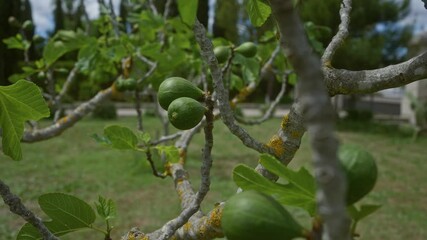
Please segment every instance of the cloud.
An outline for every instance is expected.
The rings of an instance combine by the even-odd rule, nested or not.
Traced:
[[[415,32],[422,32],[427,31],[427,9],[424,8],[424,3],[420,0],[413,0],[411,1],[410,10],[410,14],[404,19],[402,21],[403,24],[414,24],[415,28]]]
[[[38,0],[30,0],[32,8],[32,14],[33,20],[36,26],[36,33],[40,35],[47,36],[46,32],[48,31],[52,31],[54,26],[53,21],[52,13],[53,11],[53,7],[52,0],[46,0],[42,1]]]

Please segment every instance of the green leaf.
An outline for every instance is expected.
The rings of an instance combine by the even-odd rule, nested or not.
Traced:
[[[355,221],[359,221],[364,218],[370,215],[376,211],[381,207],[381,205],[365,204],[364,204],[360,206],[360,209],[357,208],[353,205],[348,208],[349,213],[351,218]]]
[[[136,149],[137,147],[138,140],[136,135],[129,128],[116,125],[111,125],[113,126],[109,126],[104,129],[104,134],[108,139],[111,143],[111,147],[122,150],[129,150]]]
[[[255,82],[259,80],[259,76],[260,66],[258,62],[255,58],[247,58],[240,54],[236,54],[234,58],[233,59],[233,64],[238,64],[242,66],[242,74],[243,80],[247,83]]]
[[[151,140],[151,137],[149,133],[145,132],[138,132],[137,136],[139,140],[140,140],[145,144],[149,144]]]
[[[114,218],[116,215],[116,206],[113,200],[111,199],[107,199],[101,196],[99,196],[98,201],[98,203],[95,203],[98,215],[99,215],[105,219],[103,220],[108,220]]]
[[[40,196],[38,200],[39,204],[41,208],[53,221],[57,221],[61,222],[65,224],[70,228],[82,228],[89,227],[94,222],[96,218],[95,213],[90,205],[84,201],[74,196],[62,193],[48,193]]]
[[[77,33],[72,31],[68,31],[62,30],[57,33],[52,40],[48,42],[44,49],[43,53],[43,57],[45,60],[47,66],[50,66],[52,64],[65,54],[80,48],[86,45],[93,43],[92,38],[86,36],[82,33]]]
[[[295,86],[297,82],[297,75],[295,73],[291,73],[288,77],[288,83],[292,85],[293,86]]]
[[[240,90],[245,86],[244,83],[244,82],[239,76],[232,73],[230,77],[230,87],[231,89]]]
[[[303,209],[308,212],[312,216],[314,216],[316,211],[316,204],[313,196],[309,196],[300,190],[299,188],[292,184],[288,184],[284,185],[283,184],[275,183],[265,178],[259,174],[253,169],[245,165],[237,165],[233,171],[233,180],[238,186],[244,190],[255,190],[263,192],[272,196],[283,205],[292,206],[298,207]]]
[[[82,200],[71,195],[60,193],[49,193],[40,196],[38,201],[41,208],[51,219],[52,221],[44,222],[46,226],[54,235],[59,236],[82,229],[91,228],[96,218],[95,212],[89,204]],[[38,231],[27,222],[18,233],[17,240],[38,240],[43,238]]]
[[[233,179],[237,186],[238,186],[244,190],[255,190],[270,194],[275,192],[280,185],[269,180],[265,178],[254,170],[254,169],[242,164],[239,164],[234,168],[233,173]]]
[[[271,7],[259,0],[248,0],[246,4],[246,10],[248,14],[252,24],[256,27],[258,27],[264,24],[264,23],[270,15],[271,13]]]
[[[262,154],[260,157],[260,162],[266,169],[289,182],[283,190],[287,192],[285,194],[276,196],[277,200],[283,204],[288,205],[294,206],[301,207],[308,211],[312,217],[315,213],[316,209],[316,200],[315,195],[316,189],[314,177],[304,168],[302,168],[296,172],[291,170],[285,166],[273,157],[267,154]]]
[[[260,158],[260,162],[266,169],[275,174],[285,179],[309,196],[315,197],[316,187],[314,178],[305,168],[301,168],[300,170],[296,172],[291,170],[281,163],[276,159],[270,155],[266,154],[261,154]]]
[[[22,152],[20,144],[24,129],[24,122],[28,120],[38,120],[44,117],[49,117],[49,110],[47,105],[43,98],[39,89],[35,84],[25,80],[21,80],[10,86],[0,86],[0,126],[2,130],[2,140],[3,152],[15,160],[22,160]]]
[[[173,163],[178,162],[179,158],[179,151],[177,147],[171,145],[169,146],[158,145],[158,146],[153,147],[158,150],[159,154],[165,154],[169,161]]]
[[[110,146],[112,144],[110,140],[106,137],[105,136],[101,136],[95,133],[96,134],[92,134],[91,137],[98,143],[103,145],[107,145]]]
[[[197,13],[198,5],[198,0],[178,0],[177,2],[178,6],[178,10],[180,14],[182,21],[187,24],[191,26],[193,26],[194,25]]]
[[[3,42],[7,45],[8,49],[12,49],[27,50],[31,46],[29,42],[25,40],[23,40],[21,35],[19,34],[16,35],[16,36],[4,39]]]

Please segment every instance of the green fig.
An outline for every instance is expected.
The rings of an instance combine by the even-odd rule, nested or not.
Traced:
[[[303,235],[304,229],[296,222],[288,211],[278,202],[270,196],[257,191],[252,190],[250,191],[245,191],[231,197],[225,204],[222,214],[221,225],[225,235],[230,240],[290,240]]]
[[[219,46],[214,48],[214,52],[215,56],[220,64],[226,62],[228,59],[231,53],[231,51],[230,47],[224,46]]]
[[[256,55],[257,51],[257,46],[252,42],[246,42],[242,44],[233,50],[238,53],[239,53],[248,58],[254,57]]]
[[[189,81],[183,78],[177,77],[172,77],[165,80],[160,84],[158,92],[158,101],[161,107],[166,110],[168,109],[170,103],[176,99],[182,97],[188,97],[197,100],[203,99],[204,93],[203,91]]]
[[[347,178],[347,187],[348,185],[346,200],[347,204],[350,205],[358,201],[370,192],[374,187],[377,179],[378,171],[376,163],[374,157],[368,152],[362,148],[358,146],[352,145],[342,145],[338,153],[338,156],[342,165]]]
[[[172,125],[178,129],[183,130],[191,129],[197,125],[202,119],[206,110],[206,108],[199,102],[191,98],[186,97],[178,98],[171,102],[168,108],[168,117]]]

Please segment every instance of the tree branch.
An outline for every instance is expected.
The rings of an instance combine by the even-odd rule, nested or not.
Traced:
[[[221,70],[218,65],[218,63],[213,52],[213,47],[212,43],[209,38],[207,38],[205,29],[203,25],[197,20],[196,21],[194,27],[194,31],[196,39],[201,49],[201,54],[203,59],[209,66],[214,83],[214,88],[217,95],[218,101],[218,107],[220,111],[222,119],[225,125],[229,128],[230,132],[236,136],[241,140],[244,145],[257,151],[263,153],[269,153],[274,155],[274,151],[267,146],[257,141],[248,134],[247,131],[242,128],[236,124],[229,101],[227,92],[224,87],[222,80],[223,78]]]
[[[54,236],[39,218],[32,212],[24,206],[20,198],[12,193],[7,185],[0,179],[0,194],[5,204],[9,206],[10,211],[22,217],[26,221],[36,228],[45,240],[60,240],[55,236]]]
[[[168,239],[173,236],[176,231],[186,223],[187,223],[191,216],[197,212],[198,212],[201,203],[209,190],[210,182],[210,169],[212,165],[212,159],[211,152],[213,144],[213,133],[212,135],[214,117],[213,116],[213,112],[214,104],[209,95],[206,99],[208,110],[205,114],[206,118],[206,124],[204,128],[205,136],[205,146],[203,150],[201,173],[202,181],[200,185],[199,189],[192,201],[190,205],[182,211],[178,217],[169,221],[160,229],[146,236],[150,237],[150,235],[158,236],[160,231],[161,233],[158,239],[163,240]]]
[[[282,37],[281,42],[287,56],[294,67],[295,71],[300,78],[297,88],[297,96],[300,100],[302,107],[304,118],[306,120],[307,130],[311,138],[310,142],[313,149],[313,159],[315,176],[318,187],[317,190],[318,210],[325,224],[324,239],[350,239],[349,231],[350,221],[347,216],[345,202],[346,180],[344,174],[340,168],[337,156],[337,151],[338,143],[334,135],[334,117],[335,115],[324,85],[320,61],[314,53],[309,44],[303,26],[299,17],[293,6],[293,2],[290,0],[283,1],[279,0],[270,0],[272,7],[273,13],[277,21],[282,36],[286,36],[286,40]]]
[[[333,96],[339,94],[347,94],[370,93],[385,89],[399,87],[418,80],[427,78],[427,52],[425,52],[404,62],[395,65],[391,65],[386,67],[372,70],[352,71],[343,69],[325,68],[323,69],[325,76],[325,82],[330,95]]]
[[[323,66],[330,66],[331,64],[332,59],[337,49],[341,46],[345,39],[348,35],[349,32],[350,14],[352,7],[352,1],[350,0],[344,0],[341,4],[340,13],[339,11],[341,21],[338,31],[329,44],[325,50],[321,60]]]
[[[64,131],[72,126],[86,115],[91,112],[98,104],[107,99],[111,96],[112,92],[112,87],[110,87],[97,93],[93,98],[88,101],[83,103],[66,116],[60,119],[52,125],[49,126],[42,129],[38,129],[33,131],[24,131],[24,133],[21,142],[34,142],[39,141],[46,140],[59,135]]]
[[[265,113],[262,117],[254,120],[248,120],[238,116],[236,116],[236,120],[241,123],[247,125],[256,125],[260,124],[269,119],[273,117],[274,111],[279,103],[284,94],[286,90],[286,85],[287,73],[285,77],[283,77],[281,88],[280,91],[273,102],[270,103],[268,108]]]

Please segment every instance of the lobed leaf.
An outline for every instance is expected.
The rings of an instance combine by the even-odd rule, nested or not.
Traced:
[[[71,195],[60,193],[49,193],[40,196],[38,200],[41,208],[52,220],[44,223],[49,230],[56,236],[61,236],[68,233],[87,228],[91,228],[96,218],[95,212],[89,204],[82,200]],[[20,229],[16,240],[39,240],[43,239],[39,232],[31,224],[27,223]]]
[[[246,3],[246,10],[248,14],[252,24],[256,27],[259,27],[264,24],[264,23],[270,15],[271,14],[271,10],[270,6],[259,0],[248,0]]]
[[[113,126],[109,126],[104,129],[104,134],[108,139],[111,143],[111,147],[122,150],[129,150],[136,149],[137,147],[138,140],[136,135],[129,128],[116,125],[111,125]]]
[[[252,168],[243,164],[239,164],[234,168],[233,173],[233,179],[237,186],[238,186],[244,190],[255,190],[266,193],[270,194],[275,193],[282,192],[282,185],[273,182],[265,178],[257,172]]]
[[[307,169],[303,168],[296,172],[290,169],[285,166],[272,156],[267,154],[261,154],[260,158],[260,162],[266,169],[280,177],[284,178],[307,195],[314,198],[316,190],[315,181],[314,177],[309,173]]]
[[[28,120],[38,120],[44,117],[49,117],[49,110],[47,105],[43,98],[39,89],[35,84],[25,80],[20,80],[11,86],[0,86],[0,126],[2,130],[2,138],[3,152],[15,160],[22,160],[22,152],[20,144],[24,129],[24,122]]]
[[[167,158],[168,158],[170,162],[178,162],[179,158],[179,152],[178,148],[172,145],[168,146],[159,145],[154,147],[154,148],[158,150],[159,154],[165,154]]]
[[[362,204],[359,209],[357,208],[353,205],[348,208],[349,213],[351,218],[355,221],[359,221],[364,218],[370,215],[376,211],[382,206],[380,205],[366,204]]]
[[[182,21],[190,26],[192,26],[194,25],[197,13],[198,5],[198,0],[178,0],[177,2],[178,6],[178,10],[180,14]]]

